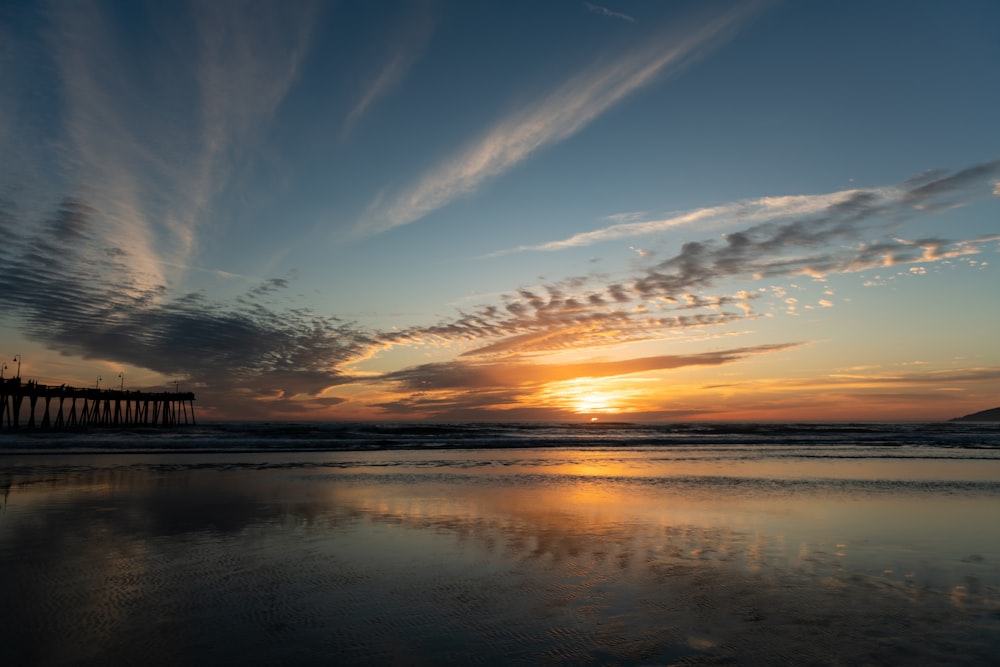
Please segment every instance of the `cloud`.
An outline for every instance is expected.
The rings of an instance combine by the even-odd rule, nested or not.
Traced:
[[[738,224],[775,222],[790,218],[800,218],[804,221],[837,215],[846,223],[855,224],[880,216],[886,218],[912,213],[913,209],[930,212],[964,204],[970,198],[978,195],[981,187],[1000,171],[1000,161],[992,161],[970,167],[952,175],[944,175],[942,171],[925,172],[897,186],[866,189],[852,189],[823,194],[766,197],[688,211],[653,220],[636,220],[634,213],[609,216],[616,223],[600,229],[573,235],[567,238],[530,246],[522,246],[493,253],[499,255],[524,251],[555,251],[632,237],[653,235],[677,228],[696,227],[701,230],[731,227]],[[1000,190],[994,181],[993,194],[1000,194]]]
[[[485,181],[509,170],[540,149],[570,137],[631,94],[687,64],[729,35],[749,16],[752,5],[741,5],[679,38],[658,38],[644,47],[633,51],[607,65],[600,65],[581,71],[546,97],[503,120],[463,151],[429,171],[414,185],[385,202],[382,196],[374,202],[359,229],[363,233],[377,233],[413,222],[446,205],[456,198],[474,191]]]
[[[202,100],[201,114],[204,139],[211,153],[220,153],[240,144],[272,116],[298,77],[302,61],[308,50],[310,34],[318,11],[316,3],[307,1],[290,5],[283,3],[260,3],[252,5],[236,1],[195,4],[192,18],[197,30],[199,53],[196,72]]]
[[[402,36],[392,39],[392,50],[387,55],[377,75],[370,81],[344,121],[341,133],[342,140],[350,133],[371,105],[388,94],[400,83],[425,47],[433,31],[433,22],[424,10],[415,19],[406,21],[406,30]]]
[[[171,270],[186,266],[194,251],[199,230],[218,195],[232,186],[234,173],[295,82],[319,5],[313,2],[247,4],[227,1],[189,4],[181,12],[173,5],[144,4],[135,19],[153,26],[143,41],[136,41],[114,3],[86,0],[73,3],[56,3],[50,6],[42,31],[54,64],[52,115],[61,124],[47,129],[61,145],[56,164],[47,164],[49,192],[68,192],[101,212],[93,232],[123,250],[135,277],[146,276],[142,286],[148,289],[171,279]]]
[[[709,239],[685,243],[677,253],[634,273],[632,277],[613,282],[594,278],[583,280],[573,279],[532,289],[520,289],[501,296],[498,303],[484,305],[433,325],[412,327],[374,336],[384,346],[463,343],[472,346],[463,356],[516,355],[622,344],[661,337],[664,331],[719,326],[752,317],[751,303],[762,295],[742,290],[731,294],[711,294],[711,290],[722,281],[751,280],[796,275],[822,276],[894,265],[934,262],[979,252],[981,246],[996,239],[995,234],[961,241],[932,237],[905,239],[898,237],[868,239],[869,234],[885,230],[871,221],[893,220],[906,213],[928,214],[933,208],[912,209],[912,202],[935,203],[938,195],[971,199],[999,168],[996,163],[987,163],[952,176],[942,173],[911,180],[898,188],[860,189],[824,195],[768,198],[707,209],[717,216],[721,210],[734,219],[763,222],[724,235],[723,240]],[[922,194],[909,194],[920,187]]]
[[[421,365],[382,375],[379,380],[396,386],[397,390],[408,395],[378,406],[397,414],[416,413],[437,418],[450,417],[468,419],[487,418],[501,411],[508,418],[515,414],[524,419],[551,419],[556,411],[551,408],[532,411],[533,397],[547,385],[581,379],[591,380],[698,366],[715,366],[738,362],[749,357],[791,349],[802,343],[786,343],[729,349],[697,354],[652,356],[613,361],[598,361],[563,364],[544,364],[506,361],[502,363],[466,360]]]
[[[712,366],[730,363],[755,355],[785,350],[800,345],[800,343],[780,344],[738,348],[698,354],[653,356],[621,360],[564,364],[464,361],[459,360],[445,363],[426,364],[383,375],[382,380],[398,383],[409,390],[464,389],[529,386],[582,378],[602,378],[694,366]]]
[[[585,2],[584,5],[589,11],[601,14],[605,16],[622,20],[629,22],[633,22],[635,21],[634,17],[628,15],[623,13],[613,11],[605,7],[588,2]]]
[[[891,219],[916,211],[935,211],[943,199],[964,200],[975,196],[979,187],[1000,169],[1000,162],[990,162],[963,170],[952,176],[944,176],[910,189],[867,191],[859,190],[825,205],[812,214],[785,222],[769,221],[724,236],[724,241],[696,241],[683,244],[679,253],[655,265],[634,283],[633,288],[642,296],[667,295],[706,287],[726,278],[760,278],[800,274],[819,277],[831,273],[855,272],[874,267],[922,261],[933,261],[977,252],[980,244],[992,240],[993,236],[963,241],[954,241],[942,238],[861,240],[872,220]],[[852,248],[832,245],[852,240],[860,242]]]
[[[103,228],[95,231],[107,238],[114,238],[126,251],[135,268],[143,267],[152,284],[164,280],[158,264],[157,231],[149,218],[141,209],[140,175],[152,171],[162,171],[166,163],[158,156],[171,154],[155,139],[142,140],[139,136],[157,137],[151,120],[128,114],[135,101],[133,89],[148,90],[151,82],[140,82],[124,52],[116,48],[118,36],[105,4],[84,2],[54,6],[50,15],[51,27],[47,35],[53,59],[58,72],[65,134],[74,181],[92,193],[100,193],[102,209],[107,213],[100,220]],[[154,81],[160,73],[156,72],[149,77]]]
[[[271,278],[263,282],[249,291],[249,294],[253,296],[261,296],[288,288],[290,284],[289,280],[285,278]]]
[[[617,239],[655,234],[682,227],[696,227],[701,230],[730,226],[736,222],[742,223],[778,220],[790,217],[812,215],[849,202],[862,193],[856,189],[820,195],[805,195],[761,198],[679,213],[663,218],[642,221],[634,220],[634,214],[621,214],[629,221],[620,222],[604,228],[574,235],[565,239],[531,246],[522,246],[493,254],[497,255],[523,251],[556,251],[569,248],[586,246]],[[889,193],[869,190],[864,196],[887,197]]]
[[[985,179],[995,178],[1000,172],[1000,160],[996,160],[969,167],[949,176],[943,176],[908,190],[904,199],[904,203],[916,208],[933,210],[960,204],[960,200],[954,200],[950,198],[964,193],[972,186],[977,185]]]
[[[884,374],[865,374],[847,373],[835,374],[829,377],[830,383],[844,384],[861,386],[874,385],[927,385],[938,387],[950,383],[967,383],[990,382],[1000,380],[1000,367],[972,367],[933,371],[922,373]]]
[[[0,233],[8,241],[0,247],[0,310],[26,335],[68,355],[125,363],[187,380],[195,389],[202,405],[245,410],[248,401],[267,400],[267,413],[293,416],[324,409],[344,399],[325,393],[333,387],[370,380],[343,370],[351,364],[387,346],[420,344],[429,340],[465,341],[475,346],[454,365],[482,375],[502,366],[484,359],[521,358],[528,354],[588,346],[594,347],[653,337],[664,328],[717,325],[737,316],[720,311],[728,299],[695,299],[674,306],[677,310],[707,308],[717,312],[674,313],[657,317],[626,308],[616,299],[617,285],[585,299],[569,295],[559,285],[536,291],[522,289],[496,303],[430,327],[415,327],[398,332],[370,332],[332,316],[319,315],[301,307],[270,305],[290,284],[290,278],[273,278],[256,285],[229,304],[216,303],[201,293],[173,294],[167,284],[152,284],[149,276],[137,276],[126,249],[106,243],[100,232],[102,213],[82,200],[66,198],[44,220],[26,220],[11,202],[0,202]],[[556,378],[579,373],[602,375],[638,372],[692,363],[722,363],[727,359],[719,355],[651,358],[618,363],[542,368]],[[532,365],[515,361],[510,368],[524,377]],[[406,386],[406,372],[382,380]],[[565,287],[580,286],[580,281],[569,280]]]
[[[907,210],[926,215],[941,197],[963,200],[991,185],[999,165],[921,179],[896,194],[860,190],[828,199],[823,206],[804,206],[810,214],[765,221],[714,239],[689,241],[674,254],[617,279],[595,274],[512,291],[432,324],[372,332],[342,319],[301,308],[286,294],[295,274],[264,280],[228,304],[220,304],[199,293],[175,294],[169,284],[138,270],[128,247],[107,242],[100,206],[69,196],[46,215],[32,219],[7,200],[0,203],[0,313],[24,334],[65,354],[130,364],[196,383],[200,401],[220,406],[267,400],[267,410],[291,416],[324,409],[344,398],[329,395],[335,387],[369,382],[420,395],[380,402],[386,409],[411,410],[440,404],[433,410],[484,410],[489,396],[497,409],[522,409],[527,389],[574,377],[605,377],[695,365],[716,365],[791,346],[785,343],[694,355],[669,355],[585,364],[540,364],[541,355],[664,339],[664,333],[717,328],[753,318],[756,299],[788,299],[786,290],[719,289],[719,283],[804,274],[815,276],[896,265],[920,265],[976,253],[984,243],[997,241],[999,234],[956,240],[934,237],[870,236],[884,230],[870,221],[896,217],[910,205],[909,191],[930,186],[916,200],[933,206]],[[458,346],[454,361],[413,367],[375,377],[348,370],[356,363],[391,347]],[[482,388],[475,399],[446,395],[466,387]],[[942,381],[961,381],[958,377],[939,376]]]
[[[915,262],[936,261],[979,252],[979,245],[995,238],[991,237],[968,241],[954,241],[937,238],[927,238],[914,241],[897,240],[863,243],[853,250],[824,250],[812,253],[782,254],[793,250],[816,246],[800,246],[781,238],[780,233],[756,234],[752,231],[727,236],[726,243],[696,242],[685,243],[679,254],[655,266],[635,281],[633,287],[642,297],[670,296],[687,290],[707,288],[723,280],[735,278],[748,279],[774,278],[779,276],[804,275],[821,278],[830,274],[859,272],[867,269]],[[852,230],[828,230],[826,234],[817,234],[827,240],[854,237]]]
[[[387,347],[401,345],[412,346],[459,343],[473,345],[462,356],[489,356],[496,357],[610,346],[662,337],[664,331],[700,328],[731,323],[747,317],[746,303],[756,298],[756,294],[742,292],[732,295],[701,297],[689,294],[677,299],[663,300],[654,308],[634,304],[640,298],[636,292],[616,284],[596,286],[594,291],[570,294],[567,289],[581,286],[578,281],[570,280],[562,284],[550,285],[534,290],[523,289],[500,297],[501,305],[491,304],[429,326],[417,326],[375,335],[377,342]]]
[[[231,1],[192,4],[194,22],[198,41],[198,58],[193,71],[199,86],[201,106],[199,112],[200,141],[194,159],[197,166],[190,181],[183,184],[182,194],[191,199],[192,208],[181,224],[189,230],[198,224],[200,215],[209,206],[211,199],[229,185],[241,157],[253,147],[258,136],[269,123],[299,77],[302,64],[309,50],[312,31],[322,7],[313,0],[291,3],[252,3]]]
[[[24,221],[10,204],[0,202],[0,233],[8,238],[2,249],[0,277],[0,308],[26,335],[62,353],[94,359],[110,359],[170,375],[183,377],[198,385],[199,400],[221,403],[236,394],[242,398],[312,396],[314,401],[329,401],[319,396],[326,388],[352,381],[336,368],[371,344],[368,334],[351,324],[301,308],[275,309],[259,300],[288,285],[286,278],[267,281],[230,305],[215,303],[199,293],[172,295],[166,284],[151,284],[148,276],[136,276],[126,249],[106,245],[100,234],[100,213],[83,202],[68,198],[44,221]],[[16,229],[37,230],[17,235]]]

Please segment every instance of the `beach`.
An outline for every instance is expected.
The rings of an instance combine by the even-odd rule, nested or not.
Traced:
[[[758,435],[753,442],[625,445],[604,433],[604,445],[531,447],[441,446],[443,434],[428,446],[339,449],[333,446],[252,448],[173,449],[164,435],[157,449],[73,448],[71,437],[7,448],[0,458],[0,590],[4,590],[0,633],[8,664],[621,664],[990,664],[1000,652],[1000,460],[995,427],[954,427],[961,437],[914,443],[847,436],[818,445],[817,438],[776,443]]]

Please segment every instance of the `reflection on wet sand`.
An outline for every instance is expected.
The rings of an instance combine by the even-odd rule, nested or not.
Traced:
[[[366,663],[741,664],[987,664],[1000,648],[1000,542],[990,527],[1000,509],[1000,493],[967,487],[811,484],[786,485],[722,476],[714,463],[695,484],[690,478],[659,482],[641,474],[641,460],[626,463],[633,475],[618,469],[579,471],[576,456],[564,465],[468,466],[457,453],[455,465],[375,467],[271,464],[171,466],[157,464],[65,467],[34,465],[0,481],[10,487],[0,519],[0,589],[8,593],[0,612],[0,639],[14,662],[26,664]]]

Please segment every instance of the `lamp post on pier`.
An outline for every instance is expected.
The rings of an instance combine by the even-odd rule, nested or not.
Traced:
[[[99,376],[96,381],[96,388],[99,392],[100,388],[100,384],[103,378]]]
[[[124,392],[124,379],[125,377],[123,372],[120,372],[118,375],[119,378],[121,378],[121,382],[120,391]]]
[[[19,380],[20,379],[20,375],[21,361],[22,355],[20,354],[16,354],[12,360],[18,363],[16,376]]]

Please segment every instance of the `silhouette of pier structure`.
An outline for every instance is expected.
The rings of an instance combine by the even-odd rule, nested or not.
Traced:
[[[23,383],[19,377],[0,380],[0,430],[66,430],[92,428],[120,428],[150,426],[170,427],[195,424],[194,405],[194,394],[189,392],[151,392],[73,388],[65,385],[53,386],[30,381]]]

